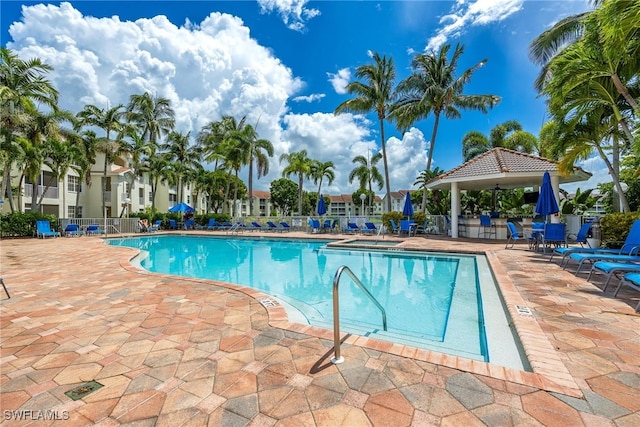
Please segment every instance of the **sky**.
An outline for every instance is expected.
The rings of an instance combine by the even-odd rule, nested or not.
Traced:
[[[354,80],[357,66],[372,63],[372,51],[393,58],[398,82],[411,74],[411,59],[418,53],[437,51],[443,44],[460,44],[465,48],[458,65],[458,74],[486,59],[486,64],[475,72],[463,94],[491,94],[501,97],[501,102],[487,113],[464,111],[458,120],[441,119],[433,152],[433,166],[446,171],[462,164],[462,137],[471,130],[488,134],[492,128],[508,120],[518,120],[526,131],[537,135],[546,119],[544,99],[539,98],[532,85],[540,69],[528,57],[530,42],[560,19],[592,8],[586,0],[549,1],[515,0],[310,1],[302,0],[210,1],[83,1],[46,3],[3,0],[0,5],[0,43],[26,60],[36,57],[55,68],[48,76],[60,93],[60,106],[75,113],[89,103],[105,109],[128,102],[131,95],[146,92],[169,99],[176,113],[176,130],[195,137],[203,126],[228,114],[255,125],[260,138],[271,140],[275,150],[268,175],[254,181],[254,189],[268,191],[270,182],[281,177],[286,163],[279,163],[280,154],[306,149],[310,158],[335,164],[335,180],[330,186],[323,182],[323,194],[349,194],[358,189],[358,182],[348,183],[354,157],[374,154],[380,150],[380,129],[376,114],[333,114],[337,106],[352,97],[344,90],[347,83]],[[414,124],[403,136],[391,123],[384,122],[391,191],[416,188],[415,179],[425,168],[435,118],[431,116]],[[595,187],[598,182],[609,181],[604,163],[595,157],[579,165],[595,175],[590,181],[563,186],[568,191]],[[317,185],[305,180],[304,190],[317,192]],[[240,176],[246,180],[246,168]],[[377,165],[383,174],[382,161]]]

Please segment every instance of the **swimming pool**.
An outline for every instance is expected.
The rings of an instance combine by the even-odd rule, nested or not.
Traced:
[[[387,311],[388,331],[383,331],[380,311],[345,275],[340,282],[340,308],[341,330],[362,335],[522,369],[527,369],[511,330],[486,261],[483,256],[420,252],[399,252],[395,250],[366,250],[327,247],[328,241],[262,238],[159,235],[108,240],[110,244],[138,248],[144,251],[140,266],[152,272],[222,281],[254,288],[274,297],[286,308],[290,320],[331,329],[333,320],[332,305],[333,277],[340,266],[347,265]],[[513,342],[505,348],[505,340]]]

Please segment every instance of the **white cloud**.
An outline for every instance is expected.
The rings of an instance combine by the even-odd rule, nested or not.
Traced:
[[[297,102],[306,102],[310,103],[321,100],[322,99],[327,95],[324,94],[310,94],[312,95],[302,96],[298,96],[293,98],[292,101]]]
[[[347,92],[346,87],[350,81],[351,77],[351,73],[349,68],[345,68],[338,70],[336,74],[330,73],[326,73],[329,77],[329,81],[332,85],[337,94],[346,94]]]
[[[416,128],[411,128],[402,136],[402,140],[392,137],[387,140],[386,148],[389,167],[391,190],[394,191],[404,189],[417,188],[413,185],[420,171],[425,170],[427,158],[426,152],[427,142],[424,138],[423,132]]]
[[[593,175],[589,180],[575,183],[561,185],[562,188],[570,193],[575,193],[577,188],[579,188],[583,191],[587,189],[596,189],[598,184],[603,183],[608,183],[612,181],[609,171],[603,159],[599,155],[595,155],[584,161],[575,164]]]
[[[428,40],[425,51],[437,51],[450,38],[460,36],[467,29],[472,26],[481,25],[485,25],[501,21],[522,9],[524,0],[473,0],[469,1],[459,0],[452,7],[450,13],[441,17],[440,22],[442,27],[438,29],[436,34]]]
[[[300,32],[304,31],[306,22],[320,14],[319,10],[305,7],[309,1],[307,0],[258,0],[262,13],[268,13],[277,12],[282,17],[283,21],[288,28]]]

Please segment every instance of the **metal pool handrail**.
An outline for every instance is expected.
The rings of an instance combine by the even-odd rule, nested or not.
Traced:
[[[339,313],[339,282],[342,273],[346,271],[347,274],[352,280],[363,292],[380,310],[382,314],[383,330],[386,332],[387,328],[386,311],[376,299],[366,288],[363,283],[359,280],[348,266],[344,265],[339,267],[334,277],[333,284],[333,301],[334,333],[334,356],[330,361],[335,364],[343,363],[344,361],[340,354],[340,336]]]

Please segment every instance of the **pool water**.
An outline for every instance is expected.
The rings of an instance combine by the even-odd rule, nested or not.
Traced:
[[[351,249],[326,247],[328,241],[233,237],[183,236],[150,236],[109,240],[109,244],[138,248],[144,251],[139,265],[152,272],[222,281],[258,289],[275,298],[286,307],[290,320],[333,329],[333,279],[340,265],[347,265],[386,310],[388,329],[383,331],[381,312],[344,273],[339,284],[341,331],[392,341],[484,361],[507,359],[499,364],[523,369],[517,344],[505,354],[502,341],[495,355],[490,351],[491,337],[512,338],[507,319],[498,320],[504,330],[487,333],[485,325],[488,317],[495,324],[495,314],[486,317],[482,307],[482,293],[495,292],[495,284],[486,285],[487,274],[478,274],[478,262],[488,269],[484,257],[469,255]],[[500,305],[499,298],[491,303]]]

